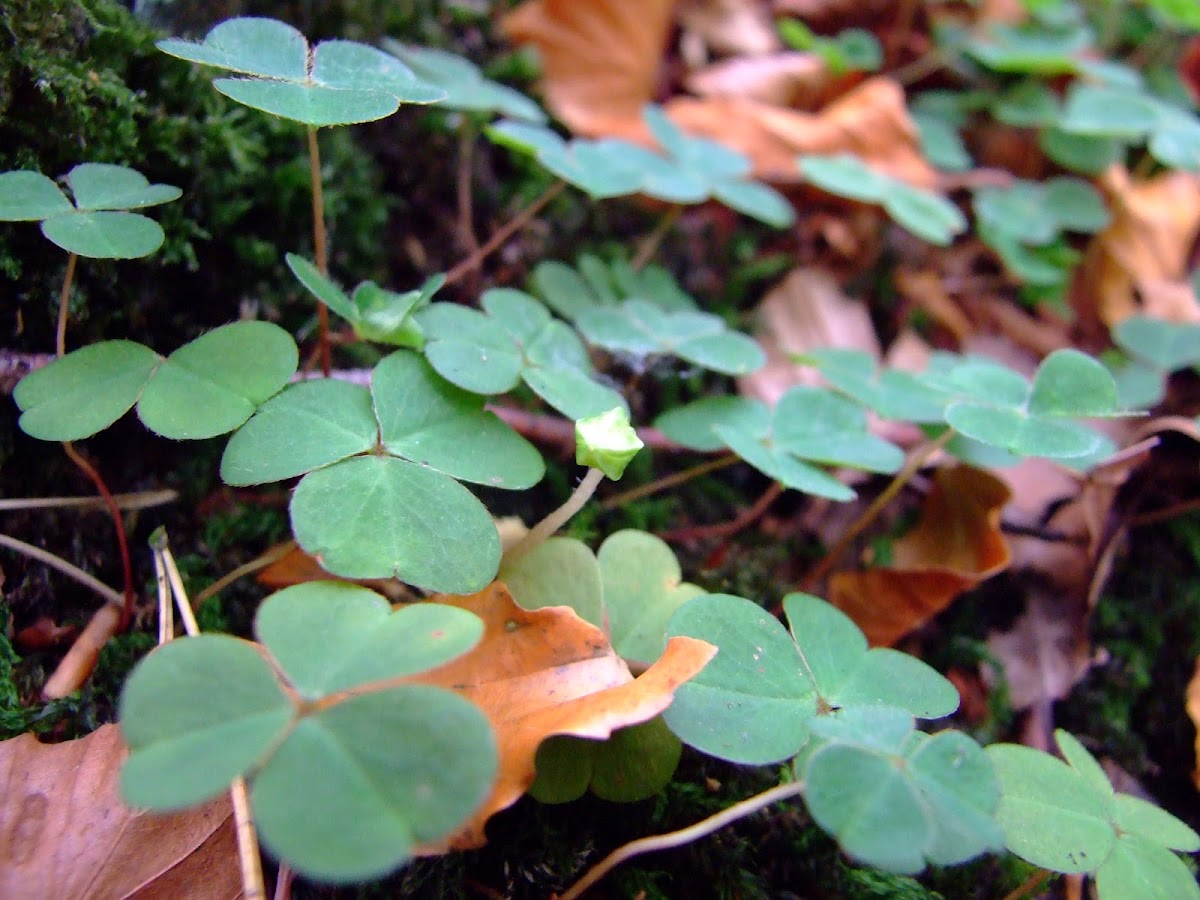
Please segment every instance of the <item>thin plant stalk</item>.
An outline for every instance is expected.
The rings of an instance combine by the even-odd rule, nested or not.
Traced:
[[[847,548],[880,514],[919,471],[930,458],[947,444],[956,432],[948,428],[944,433],[913,450],[901,470],[849,528],[840,536],[835,544],[801,581],[800,590],[807,591],[819,584],[829,573]]]
[[[459,238],[463,249],[468,253],[473,254],[481,248],[474,230],[473,218],[472,173],[476,130],[469,117],[464,116],[458,131],[458,164],[456,184],[456,194]]]
[[[175,634],[173,607],[171,600],[172,592],[161,554],[157,551],[152,554],[155,571],[158,600],[158,645],[161,646],[174,638]]]
[[[241,578],[259,571],[271,565],[281,559],[296,548],[296,543],[292,541],[287,541],[266,551],[258,557],[232,570],[203,589],[195,596],[193,603],[196,609],[206,600],[219,593],[231,584]]]
[[[741,460],[736,454],[728,453],[719,457],[611,496],[607,498],[599,504],[599,509],[606,511],[620,507],[632,502],[678,486],[709,473],[731,466]]]
[[[754,503],[729,521],[706,525],[685,526],[658,535],[664,540],[671,541],[688,541],[729,538],[751,525],[764,515],[786,487],[780,482],[773,482]]]
[[[99,497],[54,497],[12,498],[0,499],[0,512],[17,510],[38,509],[87,509],[106,506],[105,498]],[[139,510],[171,503],[178,499],[178,492],[172,489],[164,489],[150,491],[116,494],[112,495],[113,501],[120,510]]]
[[[457,283],[470,272],[478,268],[486,257],[503,245],[510,237],[526,225],[547,205],[566,189],[567,183],[561,179],[557,179],[537,198],[496,231],[480,248],[452,268],[446,275],[446,285]]]
[[[1049,870],[1042,868],[1036,871],[1024,882],[1004,897],[1003,900],[1020,900],[1030,895],[1035,891],[1055,873]]]
[[[589,500],[604,477],[604,473],[599,469],[591,467],[567,501],[534,526],[525,536],[508,550],[504,558],[505,563],[511,564],[522,557],[555,533],[579,511]]]
[[[240,863],[243,889],[242,896],[248,900],[265,900],[266,894],[256,833],[245,780],[239,776],[233,780],[230,791]],[[158,572],[165,572],[188,637],[197,637],[200,631],[164,530],[160,529],[151,538],[150,542]]]
[[[103,598],[106,602],[119,608],[124,606],[124,595],[110,587],[68,561],[52,553],[5,534],[0,534],[0,545],[32,558],[60,572],[88,588]]]
[[[118,628],[124,631],[132,618],[135,596],[132,566],[123,519],[107,485],[97,469],[69,442],[63,442],[62,446],[67,456],[93,483],[102,498],[114,524],[124,576],[124,600],[120,622]],[[78,254],[70,253],[60,296],[59,314],[56,329],[56,355],[60,358],[66,354],[65,341],[66,326],[69,310],[69,296],[73,282]]]
[[[559,896],[558,900],[575,900],[607,874],[621,864],[643,854],[676,848],[703,838],[738,820],[747,817],[781,801],[800,795],[804,789],[804,782],[793,782],[771,788],[686,828],[676,831],[636,840],[619,847],[592,868],[568,890]]]
[[[631,263],[631,267],[636,271],[640,271],[653,257],[668,233],[683,212],[683,205],[675,204],[666,212],[654,228],[640,244]]]
[[[316,127],[308,126],[307,133],[312,201],[314,255],[316,267],[324,275],[328,276],[328,257],[324,210],[323,189],[319,148]],[[329,314],[326,305],[318,299],[318,343],[322,374],[328,378],[332,368],[329,332]]]

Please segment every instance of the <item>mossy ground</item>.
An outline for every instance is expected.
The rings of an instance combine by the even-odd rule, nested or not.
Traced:
[[[306,162],[298,130],[233,106],[210,89],[207,76],[154,52],[155,31],[110,0],[11,0],[0,12],[0,169],[32,167],[56,176],[83,160],[123,162],[184,189],[185,201],[162,209],[169,244],[151,261],[82,265],[70,331],[71,345],[118,335],[168,350],[253,304],[260,313],[301,329],[312,313],[280,273],[280,253],[310,244]],[[1200,647],[1200,521],[1196,516],[1138,531],[1092,621],[1094,640],[1111,654],[1056,711],[1056,720],[1113,759],[1192,825],[1200,825],[1191,772],[1193,730],[1182,714],[1182,693]],[[341,891],[300,883],[295,897],[544,897],[567,886],[600,857],[626,840],[688,825],[774,783],[777,772],[724,765],[687,752],[675,782],[655,800],[620,806],[589,798],[558,808],[524,800],[495,820],[485,850],[414,863],[385,882]],[[388,124],[323,133],[334,270],[404,288],[456,259],[454,178],[457,135],[441,116],[417,113]],[[1027,866],[1007,857],[907,879],[855,868],[795,809],[775,808],[688,847],[638,859],[605,879],[597,897],[960,898],[1001,896],[1028,876]],[[281,488],[232,495],[215,478],[221,442],[175,444],[155,439],[127,420],[85,444],[117,491],[174,486],[179,503],[127,519],[139,573],[149,572],[146,541],[152,528],[165,524],[190,590],[197,591],[286,535],[286,492]],[[5,554],[0,640],[0,736],[32,731],[67,740],[112,720],[123,677],[154,640],[144,627],[111,641],[83,692],[46,705],[35,698],[60,651],[16,653],[8,638],[43,614],[61,624],[86,622],[95,598],[36,564]],[[291,20],[308,32],[369,39],[383,32],[481,54],[493,40],[484,20],[440,2],[180,3],[153,11],[197,32],[227,15],[258,12]],[[749,229],[666,244],[662,256],[731,321],[738,321],[763,283],[791,264],[763,231]],[[7,347],[33,352],[51,347],[55,299],[65,260],[32,228],[0,228],[0,293],[16,299],[1,312]],[[766,486],[760,477],[736,468],[606,514],[590,508],[570,525],[574,535],[594,543],[618,528],[668,529],[683,520],[718,522],[752,501]],[[789,576],[817,548],[748,535],[724,554],[707,543],[684,554],[685,577],[711,589],[774,603],[790,586]],[[504,264],[517,272],[543,257],[562,259],[649,230],[654,213],[562,199],[548,208],[547,224],[522,240]],[[4,513],[4,530],[51,549],[113,584],[121,582],[109,522],[99,512]],[[1021,606],[1011,581],[997,581],[958,601],[939,621],[926,657],[938,667],[979,663],[988,626],[1013,618]],[[60,453],[20,434],[10,403],[0,413],[0,493],[6,496],[81,494],[91,490]],[[514,198],[532,198],[547,184],[544,175],[485,149],[477,162],[477,228],[485,234]],[[201,608],[206,627],[245,634],[263,589],[243,580]],[[575,473],[566,463],[552,465],[546,482],[528,497],[486,493],[495,512],[536,517],[566,496]],[[704,377],[639,378],[634,403],[650,411],[702,393]],[[978,736],[1008,738],[1013,718],[1000,693]],[[631,483],[652,478],[651,460],[644,454],[628,471]],[[519,56],[499,62],[509,75],[525,75]]]

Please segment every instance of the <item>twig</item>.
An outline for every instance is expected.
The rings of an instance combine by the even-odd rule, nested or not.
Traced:
[[[778,482],[773,482],[753,504],[733,519],[726,522],[707,525],[681,527],[658,535],[664,540],[678,542],[730,537],[744,529],[762,517],[786,487]]]
[[[850,527],[842,534],[833,547],[801,581],[800,590],[807,591],[823,580],[847,548],[878,516],[929,459],[944,446],[955,434],[954,429],[947,429],[944,433],[912,451],[902,469]]]
[[[466,274],[478,268],[486,257],[496,250],[537,215],[544,207],[566,189],[567,183],[559,178],[552,184],[536,199],[496,231],[481,247],[451,269],[446,275],[445,285],[451,285],[462,279]]]
[[[476,134],[475,129],[469,117],[464,116],[458,132],[458,166],[456,188],[459,238],[465,251],[472,254],[481,248],[474,230],[472,200],[472,174],[473,152]]]
[[[160,562],[166,572],[186,633],[190,636],[198,635],[200,630],[178,568],[170,549],[165,529],[159,527],[151,536],[149,543],[156,559],[156,564]]]
[[[294,872],[286,862],[281,861],[277,872],[274,896],[274,900],[290,900],[291,896],[291,887],[295,876]]]
[[[159,627],[158,642],[160,647],[174,638],[175,634],[173,608],[171,601],[172,590],[169,583],[162,555],[156,549],[152,554],[155,571],[158,600],[158,623]]]
[[[1052,871],[1042,868],[1033,873],[1028,879],[1019,886],[1004,897],[1003,900],[1019,900],[1029,895],[1045,882],[1048,878],[1055,874]]]
[[[110,604],[123,607],[125,599],[122,594],[66,560],[58,556],[5,534],[0,534],[0,545],[35,559],[55,569],[87,587],[102,597]]]
[[[760,811],[776,803],[801,794],[804,789],[804,782],[793,782],[769,789],[689,827],[677,831],[636,840],[626,844],[614,851],[593,867],[557,900],[575,900],[607,874],[625,861],[644,854],[679,847],[707,836],[731,823]]]
[[[696,478],[739,462],[741,458],[731,452],[719,457],[628,490],[612,495],[597,505],[600,510],[607,511],[685,483]]]
[[[591,467],[567,501],[540,521],[504,554],[504,561],[509,564],[519,559],[555,533],[560,528],[584,506],[604,477],[604,473],[599,469]]]
[[[654,228],[640,244],[631,263],[631,267],[636,271],[640,271],[651,259],[667,234],[679,218],[683,210],[683,206],[675,203],[664,215]]]
[[[31,509],[88,509],[107,506],[103,497],[40,497],[38,498],[16,498],[0,499],[0,512]],[[112,495],[113,502],[120,510],[140,510],[170,503],[178,499],[178,492],[172,489],[118,494]]]
[[[1172,519],[1184,514],[1200,509],[1200,498],[1192,498],[1165,507],[1136,515],[1131,517],[1128,522],[1129,527],[1136,528],[1158,523]]]
[[[197,608],[206,600],[241,578],[254,573],[274,563],[295,549],[296,545],[294,541],[287,541],[269,550],[258,557],[236,568],[203,589],[196,595],[192,604]]]
[[[322,175],[316,127],[308,126],[307,133],[309,155],[312,202],[314,252],[316,268],[324,275],[328,275],[327,239],[325,226]],[[322,372],[327,378],[331,370],[331,350],[329,336],[329,312],[324,302],[318,300],[318,343]]]

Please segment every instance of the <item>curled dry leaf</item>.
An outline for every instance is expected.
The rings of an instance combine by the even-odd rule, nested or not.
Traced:
[[[14,900],[41,898],[195,898],[199,900],[229,900],[243,895],[230,801],[227,795],[191,811],[163,815],[128,809],[119,798],[118,775],[127,753],[115,725],[106,725],[82,739],[56,744],[40,744],[31,733],[0,743],[0,849],[0,896]]]
[[[686,78],[687,88],[704,98],[740,98],[777,106],[808,110],[817,109],[829,94],[831,77],[823,61],[814,54],[798,52],[782,52],[759,56],[733,57],[693,71]]]
[[[830,599],[859,625],[872,645],[890,645],[946,608],[956,596],[1007,567],[1011,556],[1007,542],[999,528],[1000,512],[1011,495],[1004,483],[988,472],[964,464],[938,469],[933,486],[926,498],[921,519],[915,529],[893,544],[893,564],[863,571],[835,573],[830,580]]]
[[[823,347],[864,350],[879,358],[880,348],[869,313],[864,304],[846,296],[834,278],[827,272],[812,268],[795,269],[767,294],[755,311],[758,335],[767,356],[767,364],[752,374],[739,379],[739,389],[742,394],[773,406],[788,389],[799,384],[817,384],[821,382],[818,370],[793,363],[788,356]]]
[[[799,155],[852,154],[874,169],[922,188],[934,188],[939,178],[921,152],[918,132],[908,113],[903,90],[896,82],[881,76],[870,78],[814,114],[778,107],[741,98],[675,98],[666,104],[666,110],[674,122],[685,131],[721,142],[749,156],[757,177],[780,182],[799,182],[800,174],[794,159]]]
[[[534,45],[540,53],[543,73],[542,86],[548,108],[573,131],[592,137],[615,136],[646,140],[646,131],[641,119],[642,107],[655,98],[659,67],[672,22],[674,0],[528,0],[503,19],[502,28],[513,42]]]
[[[608,738],[613,730],[652,719],[668,707],[677,687],[697,674],[717,652],[715,646],[690,638],[672,637],[660,659],[635,680],[600,629],[582,620],[569,607],[547,607],[532,611],[519,608],[503,585],[497,582],[471,596],[438,596],[434,600],[467,609],[484,619],[485,631],[482,640],[471,652],[442,667],[410,680],[452,689],[480,707],[495,729],[500,758],[497,781],[485,805],[454,835],[439,845],[422,848],[426,854],[474,848],[485,844],[484,825],[490,816],[514,803],[532,783],[535,775],[534,760],[539,743],[553,734],[598,739]]]
[[[1084,323],[1111,326],[1137,312],[1174,321],[1200,321],[1200,308],[1187,278],[1190,252],[1200,232],[1200,174],[1173,170],[1146,180],[1133,180],[1123,168],[1113,167],[1103,173],[1099,185],[1106,196],[1112,216],[1110,224],[1092,239],[1072,287],[1072,302]]]

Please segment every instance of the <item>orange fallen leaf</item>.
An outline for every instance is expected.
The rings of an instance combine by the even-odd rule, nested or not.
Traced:
[[[538,48],[543,70],[542,87],[548,108],[573,131],[589,136],[618,136],[644,139],[645,131],[640,121],[642,106],[655,98],[659,67],[672,22],[673,0],[528,0],[503,19],[502,28],[510,40]]]
[[[917,528],[894,543],[892,565],[861,571],[835,573],[830,580],[830,599],[859,625],[873,645],[890,645],[946,608],[955,597],[1009,565],[1009,545],[999,529],[1000,512],[1011,495],[1004,483],[986,471],[963,464],[938,470]]]
[[[667,113],[676,124],[687,132],[717,140],[745,154],[751,159],[756,177],[778,182],[798,182],[802,179],[794,161],[797,155],[853,154],[873,169],[923,188],[933,188],[938,182],[937,174],[921,153],[918,131],[909,115],[901,86],[884,76],[872,77],[813,114],[739,98],[717,97],[700,99],[677,97],[664,104]]]
[[[1186,710],[1197,731],[1194,746],[1196,765],[1192,775],[1193,782],[1200,790],[1200,658],[1197,658],[1195,671],[1187,686],[1186,693]]]
[[[1147,180],[1133,180],[1123,168],[1114,166],[1105,172],[1098,183],[1107,198],[1112,217],[1110,224],[1092,239],[1072,286],[1071,301],[1085,323],[1113,325],[1136,312],[1176,321],[1200,321],[1200,308],[1187,278],[1190,252],[1200,232],[1200,174],[1172,170]]]
[[[147,813],[126,808],[118,796],[118,773],[127,754],[116,725],[106,725],[82,739],[56,744],[42,744],[30,733],[0,743],[0,848],[0,896],[7,898],[194,898],[198,900],[229,900],[243,895],[230,801],[227,795],[193,810],[165,815]]]
[[[324,580],[344,580],[324,569],[316,558],[289,540],[270,549],[267,553],[282,551],[289,543],[292,547],[257,574],[256,579],[260,584],[275,590],[299,584]],[[394,601],[411,597],[401,583],[394,579],[362,579],[353,582],[383,594]]]
[[[661,658],[635,680],[602,631],[578,617],[569,607],[548,607],[531,611],[520,608],[499,581],[471,596],[438,596],[433,600],[469,610],[484,619],[484,638],[471,652],[434,671],[408,681],[450,688],[480,706],[498,735],[499,765],[497,780],[488,799],[459,832],[438,845],[422,848],[426,854],[474,848],[485,844],[484,826],[489,816],[513,804],[527,789],[535,777],[534,760],[539,743],[553,734],[599,739],[609,738],[613,730],[652,719],[668,707],[677,687],[700,672],[717,650],[706,642],[684,637],[671,638]]]
[[[686,86],[701,97],[742,98],[776,106],[810,110],[815,108],[827,97],[831,78],[825,63],[815,54],[796,52],[783,52],[761,56],[733,57],[695,70],[686,77]]]
[[[781,44],[768,9],[760,0],[684,0],[679,6],[677,15],[683,29],[700,39],[705,46],[720,53],[742,55],[763,55],[778,50]]]

